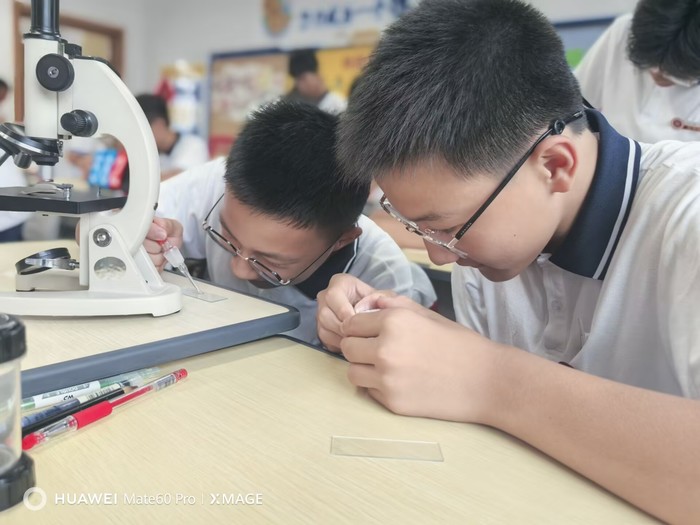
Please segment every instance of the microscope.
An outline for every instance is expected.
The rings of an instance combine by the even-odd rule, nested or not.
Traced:
[[[62,156],[63,141],[75,136],[111,135],[121,142],[127,154],[130,172],[130,185],[127,197],[74,192],[72,187],[47,181],[29,187],[0,188],[0,210],[38,212],[79,217],[79,261],[72,258],[65,248],[52,249],[28,256],[17,263],[16,292],[0,293],[0,309],[7,314],[39,316],[105,316],[147,314],[161,316],[180,311],[182,302],[180,287],[163,281],[142,245],[154,216],[159,192],[160,172],[157,148],[148,122],[136,100],[107,62],[96,57],[82,56],[80,46],[68,43],[59,33],[59,0],[31,0],[31,31],[23,35],[25,77],[24,81],[25,111],[24,125],[10,123],[0,124],[0,164],[10,158],[21,168],[26,168],[33,162],[40,166],[54,166]]]

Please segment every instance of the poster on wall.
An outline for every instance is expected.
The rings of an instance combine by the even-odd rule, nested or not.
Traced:
[[[230,146],[244,124],[249,113],[262,105],[279,97],[288,90],[287,65],[287,55],[277,51],[270,51],[251,54],[216,55],[212,58],[210,83],[211,87],[209,117],[209,146],[212,157],[227,154]]]
[[[277,49],[252,53],[238,53],[213,55],[211,66],[211,89],[209,119],[209,143],[212,156],[226,155],[231,145],[243,126],[250,112],[261,106],[282,96],[292,88],[292,80],[287,73],[288,69],[288,54]],[[346,48],[321,49],[316,52],[319,65],[319,72],[329,89],[347,97],[352,83],[361,70],[373,50],[373,46],[355,46]]]
[[[155,92],[167,101],[171,129],[182,134],[201,134],[199,128],[202,117],[202,86],[204,81],[206,68],[203,63],[194,63],[183,60],[179,60],[174,63],[161,68],[160,80]]]
[[[260,0],[262,9],[261,23],[265,31],[278,48],[289,49],[303,47],[325,47],[329,45],[347,45],[374,41],[382,29],[420,2],[418,0]]]

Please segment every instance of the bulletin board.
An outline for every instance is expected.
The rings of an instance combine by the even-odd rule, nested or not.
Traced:
[[[216,54],[212,56],[210,66],[210,91],[208,116],[210,149],[212,156],[225,155],[243,126],[249,113],[262,105],[278,98],[290,90],[292,86],[292,79],[287,75],[288,53],[277,49],[249,52]],[[320,49],[316,51],[319,64],[319,71],[329,89],[347,96],[352,82],[360,72],[374,49],[374,45],[360,45],[349,47]],[[573,68],[578,64],[587,50],[615,19],[609,17],[596,19],[558,22],[554,25],[564,44],[569,65]]]
[[[245,122],[248,114],[262,105],[278,98],[290,90],[293,82],[287,73],[288,67],[288,53],[275,49],[252,52],[216,54],[212,56],[210,67],[209,128],[209,145],[212,156],[226,155]],[[320,49],[316,51],[320,73],[329,89],[347,96],[352,82],[359,73],[373,50],[373,46],[357,46],[353,47]]]

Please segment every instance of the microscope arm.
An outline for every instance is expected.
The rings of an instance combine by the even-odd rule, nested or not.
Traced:
[[[158,198],[160,178],[159,160],[156,145],[147,120],[135,99],[113,71],[105,64],[97,60],[80,58],[72,60],[75,71],[75,81],[71,90],[60,94],[60,97],[73,96],[72,107],[94,113],[99,118],[99,132],[117,137],[125,148],[129,163],[130,177],[128,199],[121,210],[103,212],[89,215],[90,223],[111,224],[120,232],[131,254],[135,255],[143,243],[154,216]],[[89,233],[81,224],[81,238]],[[88,245],[82,241],[80,245]]]
[[[89,261],[89,248],[95,240],[89,237],[95,228],[107,229],[112,236],[120,235],[123,243],[147,281],[153,284],[161,282],[160,277],[143,250],[142,245],[154,216],[159,192],[160,172],[157,148],[148,122],[134,97],[113,71],[103,62],[87,58],[77,58],[72,61],[75,72],[75,80],[71,89],[59,95],[59,105],[64,106],[63,97],[72,97],[71,107],[98,115],[100,133],[117,137],[125,148],[129,162],[129,195],[122,209],[88,214],[81,217],[80,233],[81,261]],[[81,267],[80,281],[84,284],[88,281],[89,264]]]

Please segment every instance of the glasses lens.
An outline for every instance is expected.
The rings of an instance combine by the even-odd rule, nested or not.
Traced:
[[[234,255],[238,255],[236,248],[232,245],[222,236],[217,232],[210,227],[209,226],[206,230],[210,238],[215,241],[218,245],[229,252]]]
[[[381,205],[385,212],[386,212],[395,219],[399,221],[409,232],[422,236],[427,234],[421,230],[418,225],[409,220],[405,218],[397,211],[393,207],[389,201],[385,198],[381,201]]]
[[[451,235],[444,233],[426,229],[422,229],[415,223],[405,218],[397,211],[393,207],[384,196],[380,201],[381,207],[390,215],[401,223],[408,231],[417,235],[426,241],[446,249],[465,259],[467,254],[456,248],[450,245],[453,239]]]
[[[452,237],[448,234],[428,229],[422,229],[415,223],[403,217],[399,212],[395,210],[389,202],[385,200],[382,207],[394,218],[400,222],[408,231],[417,235],[434,244],[446,247]]]
[[[263,265],[254,259],[248,259],[248,261],[251,266],[258,274],[260,276],[269,283],[276,286],[287,284],[288,281],[286,282],[275,272],[267,268]]]

